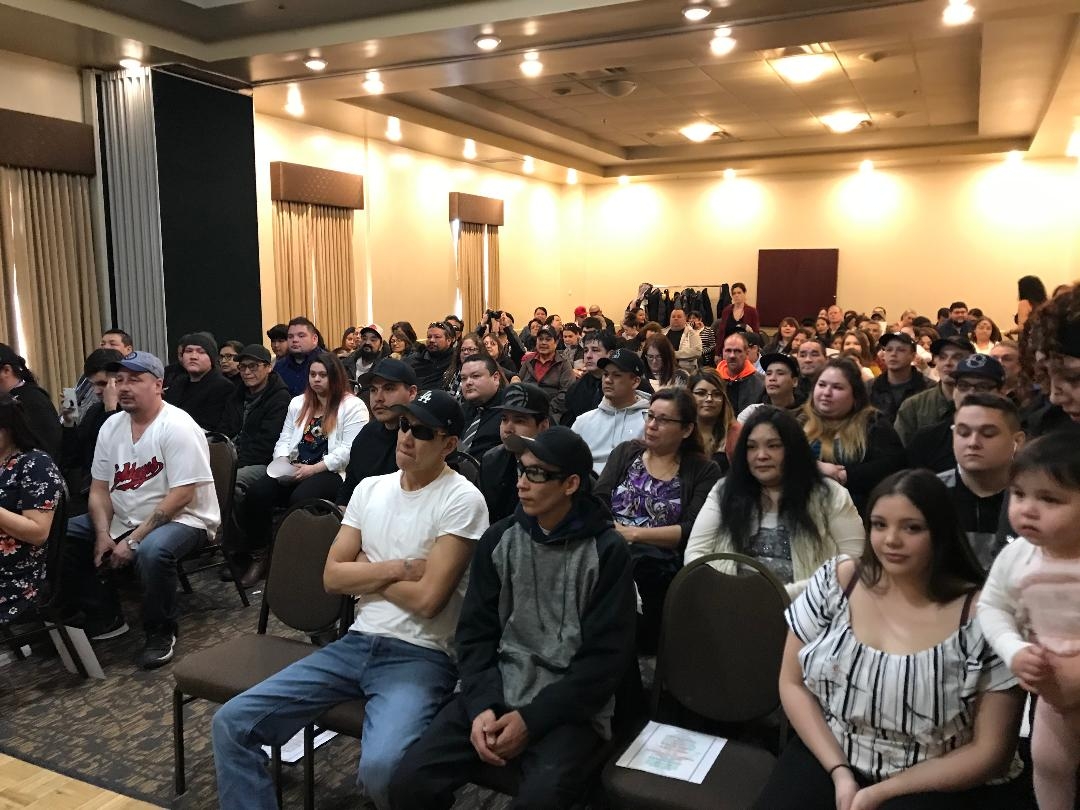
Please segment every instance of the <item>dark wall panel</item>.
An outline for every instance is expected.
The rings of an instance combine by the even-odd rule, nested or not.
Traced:
[[[170,347],[175,347],[180,336],[194,330],[210,330],[220,343],[227,339],[262,343],[253,116],[252,98],[155,71],[153,81],[160,196],[165,296]]]

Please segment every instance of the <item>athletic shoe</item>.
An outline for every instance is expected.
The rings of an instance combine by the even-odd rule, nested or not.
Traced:
[[[152,669],[160,667],[172,661],[176,636],[171,630],[152,630],[147,632],[147,638],[143,649],[137,657],[137,663],[140,668],[147,669]]]
[[[87,617],[82,626],[88,638],[93,641],[102,641],[120,636],[128,632],[129,628],[121,614],[103,619]]]

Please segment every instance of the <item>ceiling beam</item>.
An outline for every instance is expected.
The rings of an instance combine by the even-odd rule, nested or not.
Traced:
[[[1030,150],[1032,157],[1059,157],[1064,155],[1070,137],[1074,130],[1076,118],[1080,115],[1080,17],[1072,15],[1069,45],[1052,93],[1039,122]]]

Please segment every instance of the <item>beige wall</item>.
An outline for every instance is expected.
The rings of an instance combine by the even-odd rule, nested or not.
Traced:
[[[83,122],[83,113],[80,72],[76,69],[47,61],[0,50],[0,108],[74,121]]]
[[[355,221],[356,317],[358,324],[374,319],[385,327],[399,319],[409,320],[421,332],[428,322],[454,311],[455,289],[453,245],[448,217],[448,192],[459,191],[505,199],[506,222],[500,233],[503,286],[500,305],[518,315],[537,295],[554,298],[559,288],[560,189],[556,186],[490,170],[464,162],[449,161],[376,140],[363,139],[265,115],[255,115],[257,187],[263,315],[267,327],[274,322],[275,298],[273,267],[272,206],[269,194],[269,162],[280,160],[365,175],[365,211],[357,212]]]
[[[1040,276],[1048,287],[1080,278],[1080,174],[1074,161],[933,166],[848,174],[769,176],[725,181],[719,178],[585,187],[580,228],[579,256],[564,264],[564,272],[572,268],[579,299],[596,299],[609,315],[622,309],[641,280],[657,283],[716,283],[740,280],[748,284],[751,303],[756,299],[757,251],[762,248],[839,248],[838,300],[842,306],[862,311],[881,304],[894,316],[908,306],[928,314],[958,298],[981,308],[1000,323],[1010,323],[1015,310],[1016,279],[1029,272]],[[823,302],[807,302],[805,314],[815,312]]]

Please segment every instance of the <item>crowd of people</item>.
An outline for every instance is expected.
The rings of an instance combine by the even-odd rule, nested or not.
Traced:
[[[53,511],[68,492],[62,591],[69,621],[100,642],[130,630],[114,582],[119,569],[133,568],[142,586],[140,667],[157,668],[173,659],[178,629],[177,560],[219,537],[220,516],[206,437],[217,433],[234,442],[238,467],[227,575],[249,588],[267,574],[275,514],[314,497],[341,504],[345,519],[324,570],[326,590],[358,597],[351,631],[222,706],[212,728],[222,807],[277,807],[262,745],[280,745],[333,704],[366,699],[359,784],[379,809],[450,807],[456,787],[512,763],[521,777],[516,807],[568,807],[587,785],[589,754],[610,736],[615,691],[659,645],[666,593],[683,565],[718,552],[738,552],[762,563],[792,597],[780,684],[783,708],[795,732],[757,806],[803,808],[1019,807],[1017,740],[1025,691],[1037,696],[1032,747],[1035,794],[1043,810],[1073,807],[1080,754],[1080,621],[1080,288],[1063,287],[1049,297],[1036,278],[1020,281],[1015,329],[1005,331],[960,300],[929,318],[908,310],[892,321],[885,310],[793,313],[767,334],[739,282],[712,324],[674,304],[658,324],[634,300],[617,325],[594,304],[566,320],[540,306],[520,329],[508,311],[488,311],[471,331],[454,315],[429,323],[421,340],[410,322],[347,328],[333,351],[314,323],[302,315],[268,330],[269,348],[198,332],[183,336],[168,367],[120,328],[106,331],[59,410],[16,351],[0,343],[0,625],[17,621],[41,588]]]

